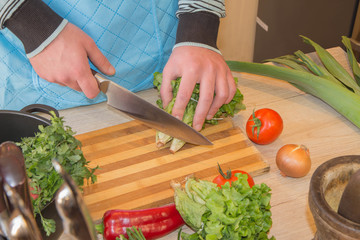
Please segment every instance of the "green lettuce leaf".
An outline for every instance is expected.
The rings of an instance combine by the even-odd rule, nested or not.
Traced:
[[[180,184],[173,183],[172,186],[175,192],[175,203],[179,212],[188,226],[194,230],[194,234],[181,233],[182,240],[213,240],[224,239],[228,240],[253,239],[275,239],[274,237],[268,238],[268,233],[272,225],[270,200],[271,198],[270,188],[265,184],[255,185],[251,188],[248,184],[246,174],[237,173],[238,180],[232,183],[232,187],[227,183],[220,188],[215,184],[208,181],[191,178],[187,179],[183,188]]]

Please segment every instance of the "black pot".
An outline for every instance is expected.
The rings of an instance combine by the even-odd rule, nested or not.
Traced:
[[[53,111],[58,117],[59,115],[58,111],[54,108],[46,105],[36,104],[32,104],[18,111],[4,110],[0,110],[0,143],[7,141],[19,142],[24,137],[31,137],[35,135],[35,133],[39,131],[38,129],[39,125],[47,126],[51,124],[50,120],[31,113],[39,112],[48,114],[51,116],[50,112]]]
[[[60,113],[54,108],[46,105],[38,104],[33,104],[25,107],[19,111],[4,110],[0,110],[0,143],[7,141],[20,142],[22,138],[27,137],[33,137],[39,130],[39,125],[47,126],[51,125],[51,121],[48,119],[32,113],[44,113],[48,114],[50,119],[51,113],[49,112],[53,111],[57,117]],[[36,219],[43,236],[43,240],[55,240],[59,238],[63,231],[62,223],[60,218],[56,210],[54,201],[51,201],[44,209],[41,214],[46,218],[50,218],[55,220],[56,224],[56,232],[48,237],[47,237],[42,229],[39,217]]]

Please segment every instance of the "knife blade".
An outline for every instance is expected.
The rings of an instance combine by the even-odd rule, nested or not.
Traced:
[[[141,98],[132,92],[115,83],[99,73],[93,70],[93,74],[98,81],[100,90],[107,96],[107,104],[137,120],[154,129],[189,143],[197,145],[212,145],[211,141],[194,129],[165,111]]]

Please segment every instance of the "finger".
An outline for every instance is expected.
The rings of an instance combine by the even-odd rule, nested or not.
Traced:
[[[115,68],[113,67],[109,61],[102,53],[93,41],[91,41],[87,47],[86,49],[88,57],[90,60],[94,65],[96,67],[100,70],[99,71],[107,75],[114,75],[116,72]]]
[[[216,113],[223,104],[227,101],[229,94],[229,87],[227,79],[227,74],[225,73],[219,73],[217,76],[215,88],[215,97],[213,102],[212,103],[208,113],[206,117],[207,120],[210,120]]]
[[[201,79],[200,86],[199,100],[196,109],[193,121],[193,128],[198,131],[200,131],[201,130],[206,117],[208,115],[209,109],[212,104],[214,97],[215,79],[215,75],[210,73],[203,76],[203,79]]]
[[[81,76],[77,76],[77,81],[81,90],[86,96],[87,97],[91,99],[95,98],[99,93],[100,91],[97,81],[91,72],[90,67],[85,70],[84,70],[82,75]]]
[[[163,72],[162,85],[161,83],[160,93],[163,104],[163,108],[165,108],[169,103],[172,100],[173,96],[172,92],[173,90],[171,85],[171,81],[177,78],[176,74],[174,72],[170,71],[165,68]]]
[[[177,91],[176,100],[172,111],[172,115],[182,120],[185,109],[189,101],[195,86],[197,78],[193,75],[184,75],[181,80],[178,92]]]
[[[226,104],[230,103],[234,96],[237,90],[237,87],[234,79],[230,70],[227,73],[227,78],[228,88],[229,90],[228,97],[225,102]]]
[[[46,79],[50,82],[56,83],[57,84],[61,86],[66,86],[73,89],[77,91],[81,91],[81,89],[77,82],[78,81],[73,80],[74,77],[72,75],[71,77],[65,76],[61,77],[63,78],[53,79],[55,80],[50,79]]]
[[[78,83],[76,82],[78,81],[69,81],[66,83],[59,83],[58,81],[58,84],[62,86],[66,86],[71,88],[77,91],[81,92],[82,90]]]

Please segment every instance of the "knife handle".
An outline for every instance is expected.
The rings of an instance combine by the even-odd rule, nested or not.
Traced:
[[[95,75],[99,73],[95,70],[91,68],[92,69],[90,69],[93,75],[95,76]]]
[[[91,70],[91,71],[96,80],[98,84],[98,86],[100,90],[101,91],[106,94],[109,84],[109,80],[107,79],[102,75],[96,71],[92,69]]]
[[[22,199],[25,205],[29,210],[31,212],[33,212],[33,207],[31,198],[30,193],[28,179],[25,167],[25,162],[24,157],[20,148],[15,143],[10,141],[7,141],[0,144],[0,172],[3,182],[9,184],[10,187],[15,190]],[[9,210],[12,211],[12,205],[10,204]]]

